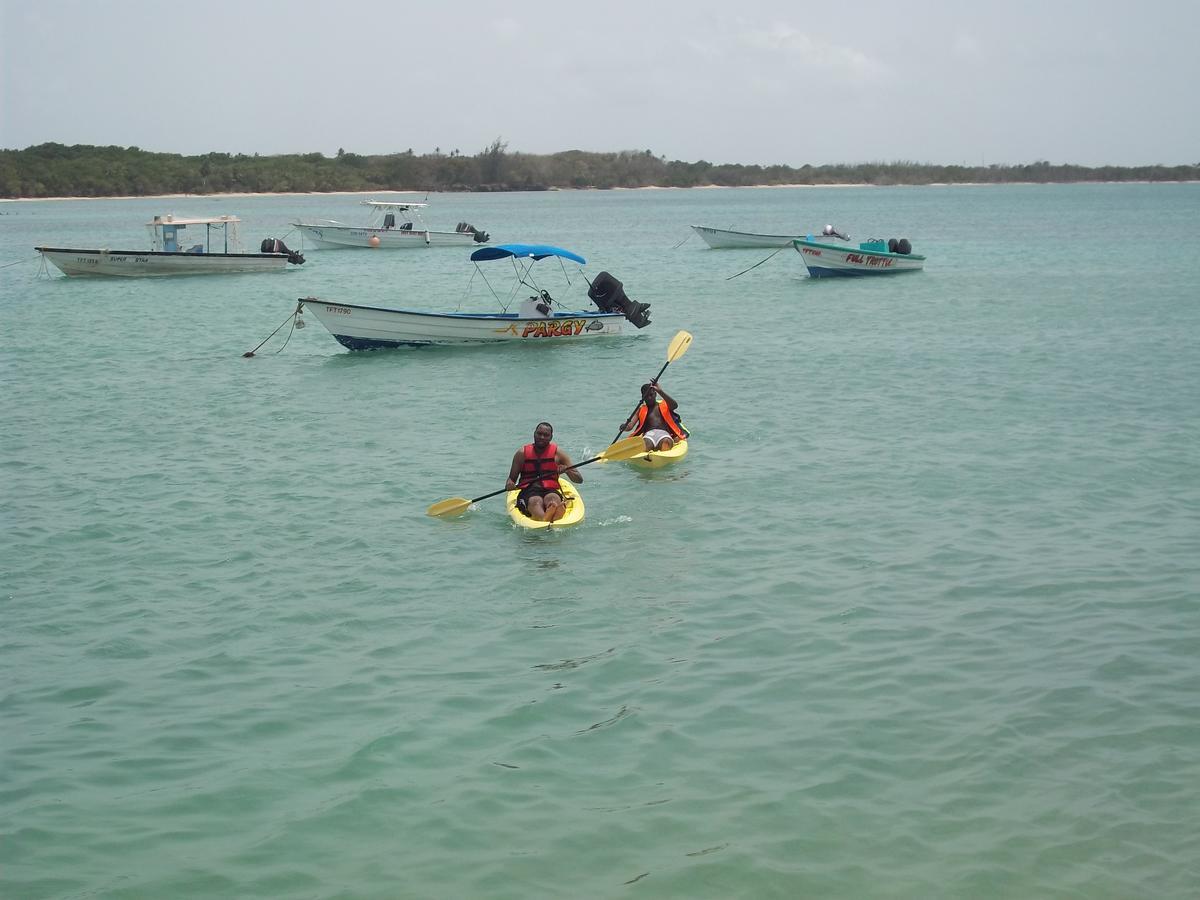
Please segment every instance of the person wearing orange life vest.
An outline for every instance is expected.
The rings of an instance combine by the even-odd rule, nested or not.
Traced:
[[[516,504],[531,518],[538,521],[556,521],[566,513],[558,477],[563,473],[574,483],[581,483],[583,479],[566,453],[553,443],[553,429],[549,422],[540,422],[535,429],[532,441],[514,454],[506,486],[509,491],[521,487]]]
[[[641,389],[642,401],[636,410],[621,428],[621,431],[631,431],[644,437],[647,450],[669,450],[679,441],[686,439],[687,434],[678,421],[677,404],[655,381],[643,385]]]

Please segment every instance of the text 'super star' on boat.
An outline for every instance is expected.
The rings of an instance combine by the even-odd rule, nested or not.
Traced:
[[[463,247],[487,242],[490,235],[465,222],[459,222],[454,231],[439,231],[428,228],[422,220],[420,211],[428,207],[428,203],[405,200],[382,200],[368,199],[360,202],[371,209],[371,222],[361,225],[350,225],[332,220],[292,223],[314,247],[326,249],[352,247],[394,249],[453,246]]]
[[[629,300],[620,281],[606,272],[600,272],[590,283],[587,293],[597,310],[553,310],[556,300],[533,278],[534,263],[549,259],[557,260],[569,286],[566,261],[582,266],[586,259],[571,251],[549,245],[509,244],[479,248],[469,258],[476,263],[509,259],[513,265],[515,283],[507,298],[492,293],[501,304],[502,312],[442,312],[363,305],[313,297],[301,298],[297,309],[309,311],[344,346],[353,351],[439,344],[496,343],[514,342],[540,344],[619,336],[626,321],[640,329],[649,324],[649,304]],[[521,291],[533,291],[513,313],[509,309]]]
[[[290,250],[280,240],[269,238],[263,241],[258,253],[242,252],[238,232],[239,219],[235,216],[189,218],[157,215],[147,226],[151,234],[152,250],[140,250],[34,247],[42,256],[68,276],[85,276],[100,275],[134,277],[210,274],[229,274],[284,271],[288,263],[298,265],[304,263],[304,256]],[[202,226],[204,230],[191,238],[184,234],[190,228],[198,230]]]

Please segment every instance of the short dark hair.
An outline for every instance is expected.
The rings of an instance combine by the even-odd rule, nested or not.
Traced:
[[[543,425],[550,429],[553,433],[553,427],[550,422],[543,421],[538,423],[535,427],[535,431]]]

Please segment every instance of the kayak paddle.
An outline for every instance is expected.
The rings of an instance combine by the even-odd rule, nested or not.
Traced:
[[[595,457],[568,467],[573,469],[599,461],[617,461],[630,459],[645,451],[644,440],[639,436],[631,436],[615,442]],[[471,504],[506,492],[510,489],[506,487],[472,499],[456,497],[446,499],[433,504],[426,511],[427,515],[437,517],[457,515],[467,510]],[[527,487],[530,483],[518,485],[518,489]]]
[[[688,331],[681,330],[672,339],[667,350],[667,359],[658,373],[650,382],[656,383],[670,363],[677,360],[683,356],[691,345],[693,337]],[[642,403],[638,403],[631,415],[635,414]],[[617,438],[624,431],[622,429],[617,432]]]

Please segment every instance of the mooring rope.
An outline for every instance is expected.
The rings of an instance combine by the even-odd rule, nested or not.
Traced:
[[[727,281],[737,277],[761,265],[770,259],[779,252],[787,247],[785,246],[777,249],[767,257],[754,265],[736,274],[725,279]]]
[[[9,267],[14,266],[31,261],[40,257],[44,258],[40,253],[32,257],[23,258],[14,262],[8,263],[0,266],[0,269],[4,269]]]
[[[280,352],[287,344],[295,327],[295,322],[301,311],[306,298],[302,298],[297,300],[297,307],[271,334],[252,350],[242,354],[243,358],[250,358],[255,356],[256,352],[260,349],[291,320],[293,327],[283,345],[276,353]]]

